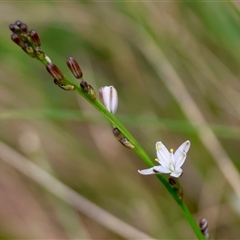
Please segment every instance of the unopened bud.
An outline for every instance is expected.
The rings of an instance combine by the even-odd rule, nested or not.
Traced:
[[[110,112],[114,114],[116,112],[118,105],[118,97],[116,89],[112,86],[106,86],[99,89],[99,97],[101,101],[107,109]]]
[[[15,23],[19,28],[22,23],[20,20],[19,20],[15,21]]]
[[[204,218],[199,221],[199,226],[201,231],[207,240],[208,239],[209,239],[210,236],[208,232],[208,223],[207,219]]]
[[[84,92],[86,92],[91,98],[91,99],[95,100],[96,98],[96,94],[92,86],[88,84],[85,80],[83,80],[80,82],[80,86]]]
[[[13,33],[20,33],[20,28],[15,24],[11,24],[10,23],[9,28]]]
[[[176,179],[172,177],[169,178],[169,183],[172,187],[173,189],[177,194],[180,200],[181,199],[183,198],[183,190],[177,179]]]
[[[29,56],[34,58],[35,57],[35,53],[33,48],[27,43],[26,42],[22,48]]]
[[[32,30],[29,31],[29,36],[30,34],[31,39],[35,45],[35,46],[39,46],[40,48],[41,44],[40,39],[36,31],[32,29]]]
[[[11,40],[19,46],[22,47],[24,46],[24,44],[20,38],[17,34],[13,33],[11,36]]]
[[[54,83],[64,90],[69,91],[74,90],[75,87],[72,85],[65,85],[58,81],[59,80],[54,79]]]
[[[38,46],[34,48],[35,52],[36,55],[39,60],[44,60],[45,58],[45,54]]]
[[[62,73],[55,64],[51,63],[48,63],[46,66],[47,71],[52,75],[55,80],[56,78],[56,81],[60,81],[64,79],[64,77]]]
[[[88,84],[88,89],[87,91],[88,95],[92,98],[90,99],[94,99],[92,100],[96,99],[96,95],[95,91],[92,86]]]
[[[28,26],[26,24],[22,23],[20,26],[20,28],[23,33],[27,33],[28,29]]]
[[[123,135],[119,129],[118,128],[114,128],[113,130],[113,134],[118,141],[124,146],[130,149],[136,148],[135,147],[135,146],[129,142],[127,138],[123,136]]]
[[[173,186],[173,187],[177,185],[176,180],[174,178],[170,177],[169,180],[169,184]]]
[[[83,79],[80,83],[80,86],[84,92],[87,92],[88,90],[88,83],[84,80]]]
[[[71,57],[68,57],[66,62],[67,64],[67,65],[75,77],[75,78],[79,79],[83,77],[83,74],[79,65],[75,59]]]

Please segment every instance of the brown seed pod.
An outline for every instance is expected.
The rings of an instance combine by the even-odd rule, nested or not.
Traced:
[[[65,85],[58,81],[59,80],[54,79],[54,83],[60,87],[62,89],[68,91],[74,90],[75,87],[72,85]]]
[[[44,60],[45,58],[45,53],[40,49],[41,48],[37,46],[37,47],[34,48],[36,56],[39,60]]]
[[[126,137],[124,137],[120,130],[118,128],[114,128],[113,130],[113,134],[118,141],[124,146],[127,148],[132,149],[136,147],[130,143]]]
[[[28,29],[28,26],[25,24],[23,23],[19,26],[20,28],[23,33],[27,33]]]
[[[39,46],[40,48],[41,44],[40,39],[38,34],[35,30],[31,29],[29,32],[30,37],[33,42],[35,45],[35,46]]]
[[[94,99],[92,100],[96,99],[96,94],[92,86],[88,84],[87,94],[88,92],[88,95],[92,98],[90,99]]]
[[[84,80],[83,79],[80,83],[80,86],[84,92],[87,92],[88,90],[88,83]]]
[[[67,64],[67,65],[75,77],[75,78],[80,79],[83,77],[83,74],[81,69],[79,65],[75,59],[71,57],[68,57],[66,62]]]
[[[24,46],[24,44],[18,34],[14,33],[11,35],[11,40],[19,46],[22,47]]]
[[[17,20],[16,22],[15,20],[15,26],[16,24],[19,28],[22,23],[20,20]]]
[[[22,48],[29,56],[34,58],[35,56],[35,52],[33,48],[27,43],[24,43],[23,47]]]
[[[56,81],[60,81],[64,79],[64,77],[62,73],[55,64],[51,63],[48,63],[46,66],[47,71],[52,75],[55,80],[56,78]]]

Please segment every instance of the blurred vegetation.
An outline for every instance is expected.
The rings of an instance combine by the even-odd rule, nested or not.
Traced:
[[[209,222],[209,231],[213,239],[237,239],[240,235],[240,196],[238,190],[227,177],[236,176],[224,165],[229,162],[239,173],[240,107],[240,12],[238,3],[226,2],[198,2],[194,1],[158,2],[99,1],[51,2],[18,1],[14,2],[0,2],[0,69],[1,86],[0,91],[0,136],[2,141],[65,184],[100,207],[132,226],[156,239],[194,239],[194,234],[175,202],[154,176],[142,176],[136,171],[145,167],[139,158],[131,151],[122,147],[113,137],[109,123],[91,106],[82,98],[73,92],[65,92],[56,86],[42,64],[28,56],[10,40],[10,31],[7,26],[19,19],[38,31],[42,44],[42,48],[52,60],[67,76],[72,77],[64,61],[69,56],[76,58],[80,64],[86,80],[96,89],[106,85],[114,85],[118,91],[119,99],[119,107],[116,114],[139,141],[152,158],[155,158],[155,141],[162,141],[167,147],[176,149],[183,141],[189,139],[192,144],[184,167],[184,174],[180,179],[184,192],[184,199],[195,219],[207,218]],[[122,239],[122,237],[96,222],[52,194],[43,187],[6,163],[0,153],[0,238],[5,239],[25,238],[40,239]],[[234,178],[232,182],[239,186],[238,178]],[[215,134],[217,143],[215,141],[211,134]]]

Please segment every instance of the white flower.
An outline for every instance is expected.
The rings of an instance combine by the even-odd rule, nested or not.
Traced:
[[[116,112],[118,105],[118,97],[116,89],[112,86],[104,86],[106,87],[101,87],[99,90],[99,97],[101,101],[108,110],[110,112],[114,114]]]
[[[156,145],[157,157],[156,161],[158,161],[160,165],[161,166],[155,166],[151,168],[142,170],[138,170],[139,173],[145,175],[163,173],[170,173],[170,176],[177,178],[180,177],[183,171],[181,168],[186,159],[187,153],[190,147],[190,141],[185,141],[173,154],[173,149],[170,149],[170,153],[167,149],[162,143],[163,142],[157,142]]]

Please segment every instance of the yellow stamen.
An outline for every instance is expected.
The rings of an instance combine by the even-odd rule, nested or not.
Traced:
[[[172,149],[170,149],[170,152],[173,153],[175,151]]]
[[[159,161],[156,157],[155,161],[159,162]]]

